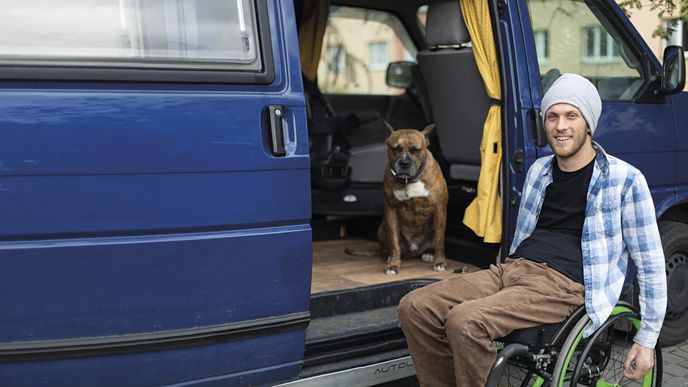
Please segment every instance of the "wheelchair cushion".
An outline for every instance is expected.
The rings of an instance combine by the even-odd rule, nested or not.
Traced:
[[[562,323],[546,324],[539,325],[534,327],[516,330],[503,338],[496,340],[505,343],[518,343],[530,346],[537,345],[550,344],[554,336],[562,326],[563,322]]]

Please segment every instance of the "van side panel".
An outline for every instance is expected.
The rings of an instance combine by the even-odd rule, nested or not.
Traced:
[[[125,386],[156,385],[227,385],[232,386],[265,385],[266,381],[272,381],[292,379],[298,374],[301,363],[300,357],[294,358],[294,354],[304,335],[296,330],[276,334],[221,342],[192,348],[134,353],[124,355],[94,356],[46,361],[10,362],[0,364],[0,380],[5,385],[30,386],[89,386],[102,385]]]
[[[191,383],[263,384],[296,378],[302,360],[308,316],[311,273],[310,184],[306,118],[292,2],[261,0],[267,4],[274,71],[274,83],[261,85],[168,83],[0,81],[0,263],[0,384],[52,385],[97,384],[121,385]],[[268,106],[282,106],[286,156],[277,158],[270,153]]]
[[[682,92],[671,97],[675,119],[677,124],[676,129],[676,189],[684,201],[688,198],[688,168],[685,167],[688,166],[688,126],[685,124],[688,123],[688,92]]]
[[[593,138],[597,142],[610,154],[629,162],[643,172],[650,186],[655,204],[659,204],[670,198],[675,190],[677,168],[675,151],[676,147],[676,123],[670,96],[664,101],[659,99],[645,102],[615,100],[611,97],[603,102],[602,114]],[[513,8],[519,9],[521,26],[525,43],[525,54],[523,60],[528,62],[533,107],[537,108],[542,98],[542,87],[540,83],[540,69],[532,26],[526,1]],[[638,51],[636,56],[643,57],[653,68],[659,67],[659,63],[621,9],[613,2],[597,2],[599,12],[603,12],[619,25],[615,27],[620,29],[634,43],[629,46]],[[534,143],[534,119],[525,117],[529,112],[523,112],[523,122],[530,122],[524,126],[525,172],[536,158],[551,154],[550,146],[537,147]],[[572,60],[584,59],[573,55]],[[647,81],[652,74],[645,74]],[[512,222],[510,230],[515,229]],[[516,222],[513,216],[510,221]]]
[[[0,342],[9,342],[101,337],[106,342],[113,336],[169,331],[240,322],[268,317],[304,313],[307,309],[302,300],[308,299],[310,287],[303,284],[310,268],[308,245],[311,234],[306,226],[284,226],[243,231],[112,238],[93,238],[5,243],[1,247],[0,254],[3,258],[3,271],[7,273],[0,282],[0,293],[13,296],[3,297],[0,306],[3,312],[0,328]],[[20,274],[31,272],[31,280]]]
[[[650,104],[630,103],[603,103],[603,113],[594,136],[595,141],[599,142],[607,152],[629,163],[639,169],[646,178],[652,194],[655,206],[674,193],[675,181],[675,124],[672,112],[672,106],[667,98],[667,103]]]

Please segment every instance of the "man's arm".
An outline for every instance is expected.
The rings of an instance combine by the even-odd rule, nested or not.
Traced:
[[[642,376],[652,365],[652,350],[656,344],[666,311],[667,297],[667,291],[664,254],[656,221],[655,209],[647,183],[644,177],[640,172],[636,172],[622,200],[622,236],[631,258],[635,263],[638,269],[639,299],[641,314],[641,323],[640,328],[634,338],[635,345],[631,349],[624,365],[626,369],[627,376]]]

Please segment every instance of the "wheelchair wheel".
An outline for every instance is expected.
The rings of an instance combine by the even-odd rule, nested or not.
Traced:
[[[499,387],[513,387],[528,386],[530,381],[532,377],[532,373],[523,365],[518,363],[517,361],[512,361],[514,362],[510,362],[504,370],[496,386]]]
[[[577,323],[562,347],[553,371],[552,386],[637,386],[648,387],[661,385],[662,369],[661,350],[658,345],[655,351],[654,367],[642,378],[638,380],[629,380],[623,376],[623,364],[627,354],[633,344],[632,340],[640,325],[640,317],[631,307],[624,305],[616,306],[609,319],[592,335],[588,339],[583,339],[583,329],[587,324],[589,320],[586,315]]]

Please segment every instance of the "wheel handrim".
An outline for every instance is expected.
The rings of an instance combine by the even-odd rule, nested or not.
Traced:
[[[576,360],[573,375],[578,380],[571,380],[571,385],[581,384],[588,386],[638,386],[647,387],[652,386],[659,377],[656,373],[654,366],[641,380],[636,381],[625,378],[623,372],[623,366],[627,353],[633,345],[632,337],[640,326],[639,316],[628,308],[624,306],[617,306],[610,317],[597,332],[590,337],[582,352],[578,345],[571,347],[567,356],[567,370],[574,364],[569,361]],[[661,355],[658,350],[656,354],[656,363],[661,362]],[[631,324],[632,329],[622,329],[627,323]],[[618,332],[625,332],[619,338]],[[573,352],[578,353],[573,360]],[[560,380],[560,386],[564,375],[562,374]]]

